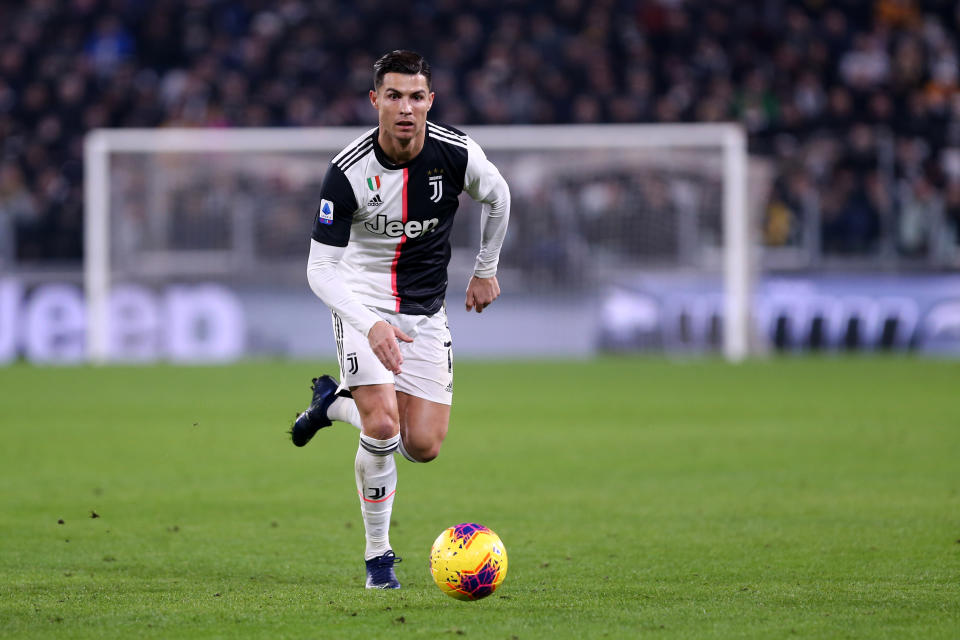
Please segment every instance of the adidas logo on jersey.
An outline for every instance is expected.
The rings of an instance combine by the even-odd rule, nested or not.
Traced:
[[[379,194],[377,194],[367,202],[367,207],[375,207],[380,206],[383,202]]]

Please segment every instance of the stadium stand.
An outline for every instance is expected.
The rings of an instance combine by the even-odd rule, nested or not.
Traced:
[[[803,246],[821,256],[856,256],[937,267],[960,267],[960,60],[960,6],[950,0],[800,1],[629,2],[614,0],[540,2],[457,0],[392,4],[361,0],[348,3],[182,0],[143,2],[135,0],[29,0],[0,7],[0,264],[77,260],[82,257],[82,143],[84,132],[97,127],[172,127],[325,126],[371,124],[375,115],[364,97],[374,57],[391,48],[415,48],[433,62],[438,99],[433,118],[459,124],[741,121],[749,131],[751,151],[775,158],[778,176],[761,225],[765,243],[771,247]],[[810,219],[817,220],[810,246]]]

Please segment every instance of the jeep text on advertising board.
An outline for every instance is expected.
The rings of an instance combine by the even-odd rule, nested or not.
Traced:
[[[169,286],[158,293],[143,286],[119,285],[112,292],[109,305],[110,357],[113,361],[146,362],[165,359],[176,362],[227,362],[243,357],[246,346],[246,325],[242,307],[233,292],[215,283],[186,286]],[[0,364],[8,363],[21,356],[29,362],[55,364],[79,363],[86,361],[86,304],[78,287],[60,283],[43,284],[34,288],[26,296],[23,285],[15,278],[0,279]]]

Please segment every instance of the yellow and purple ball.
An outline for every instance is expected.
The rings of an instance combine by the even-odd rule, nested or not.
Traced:
[[[444,530],[433,544],[430,555],[430,568],[434,581],[445,594],[460,600],[479,600],[492,594],[504,580],[507,570],[508,562],[506,550],[498,535],[487,527],[473,523],[463,523]]]

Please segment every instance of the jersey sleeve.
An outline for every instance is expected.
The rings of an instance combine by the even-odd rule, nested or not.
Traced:
[[[315,216],[312,233],[312,239],[322,244],[340,247],[346,247],[349,241],[353,215],[359,207],[354,193],[348,179],[340,168],[333,164],[330,164],[321,187],[321,200]]]
[[[487,279],[496,275],[500,251],[504,241],[509,220],[511,199],[508,185],[497,169],[486,157],[479,145],[468,137],[468,160],[464,183],[464,188],[473,199],[481,203],[481,246],[475,263],[474,276]]]
[[[366,337],[373,325],[380,320],[379,316],[359,302],[337,274],[337,265],[344,253],[344,248],[321,244],[312,240],[307,271],[308,283],[315,294],[329,307]]]
[[[464,189],[476,202],[491,203],[496,191],[502,191],[505,181],[496,167],[487,158],[480,146],[471,138],[467,136],[467,165],[464,180]]]

